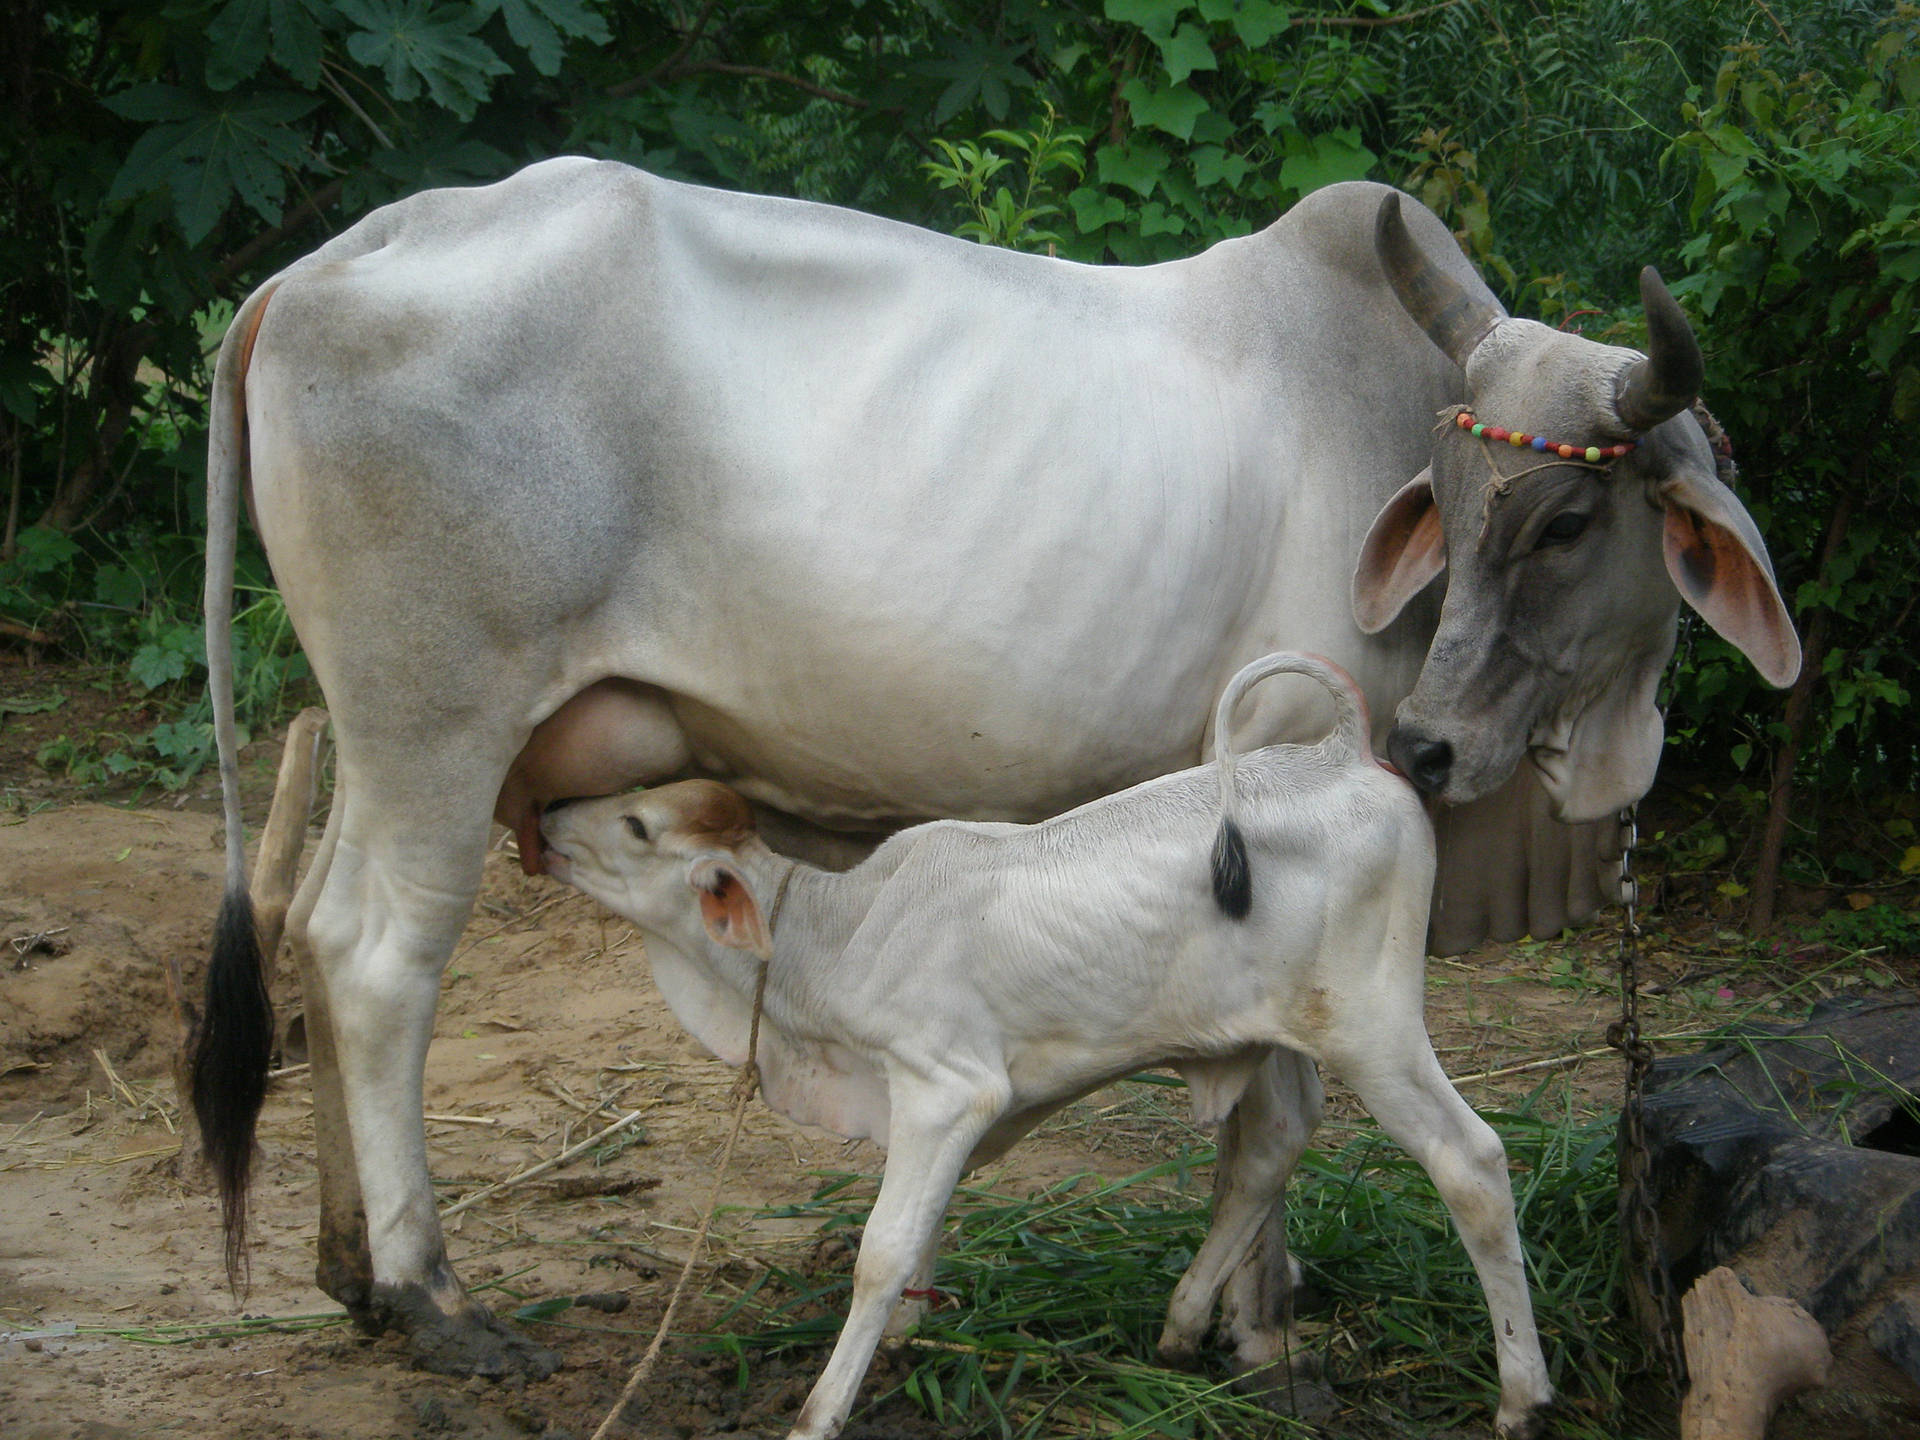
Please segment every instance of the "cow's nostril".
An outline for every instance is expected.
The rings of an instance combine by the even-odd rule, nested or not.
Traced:
[[[1432,795],[1444,790],[1449,779],[1453,754],[1450,743],[1396,726],[1390,736],[1388,746],[1389,757],[1422,793]]]

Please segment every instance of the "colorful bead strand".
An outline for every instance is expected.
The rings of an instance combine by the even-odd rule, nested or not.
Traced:
[[[1622,457],[1637,449],[1638,441],[1622,442],[1607,446],[1582,446],[1551,441],[1543,437],[1478,422],[1471,413],[1463,410],[1457,415],[1456,424],[1476,437],[1495,442],[1505,442],[1517,448],[1530,448],[1539,452],[1553,452],[1563,459],[1583,459],[1591,464]]]

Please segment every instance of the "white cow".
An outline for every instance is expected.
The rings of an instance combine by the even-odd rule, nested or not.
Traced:
[[[1413,788],[1373,762],[1362,701],[1341,671],[1312,658],[1279,654],[1255,661],[1231,680],[1217,707],[1218,764],[1151,780],[1032,827],[941,821],[900,832],[845,875],[811,869],[768,849],[736,793],[703,780],[555,808],[543,821],[550,870],[641,927],[656,979],[679,1020],[722,1059],[745,1063],[758,956],[767,962],[759,1059],[767,1103],[796,1119],[885,1144],[887,1168],[861,1243],[847,1323],[788,1440],[828,1440],[839,1432],[902,1289],[930,1286],[941,1217],[962,1172],[993,1160],[1060,1105],[1145,1066],[1171,1064],[1187,1077],[1203,1123],[1243,1105],[1209,1234],[1174,1293],[1161,1351],[1188,1356],[1204,1337],[1216,1301],[1276,1206],[1318,1119],[1319,1089],[1306,1055],[1329,1064],[1435,1180],[1480,1275],[1492,1316],[1501,1382],[1498,1433],[1532,1434],[1552,1394],[1530,1307],[1502,1145],[1445,1079],[1424,1029],[1424,942],[1433,871],[1432,831]],[[1236,759],[1227,738],[1234,708],[1250,687],[1279,675],[1311,675],[1336,701],[1335,731],[1319,746],[1273,746]],[[1229,1313],[1242,1365],[1279,1359],[1286,1341],[1263,1317]]]
[[[1453,950],[1491,934],[1547,933],[1600,904],[1592,833],[1547,818],[1589,819],[1641,793],[1652,776],[1652,681],[1672,644],[1678,577],[1689,598],[1780,681],[1798,660],[1763,551],[1688,412],[1699,356],[1683,324],[1658,323],[1650,358],[1505,318],[1435,216],[1378,185],[1333,186],[1261,232],[1164,266],[1108,269],[989,249],[846,210],[679,185],[615,164],[567,158],[480,189],[429,191],[380,210],[265,284],[239,308],[215,373],[209,465],[208,650],[228,812],[229,873],[194,1092],[239,1260],[249,1154],[272,1034],[242,875],[229,642],[233,545],[244,494],[337,728],[338,787],[325,838],[288,918],[309,1021],[322,1192],[319,1282],[366,1326],[408,1329],[422,1363],[454,1371],[545,1370],[553,1358],[501,1328],[449,1268],[426,1164],[420,1097],[439,974],[470,911],[495,813],[537,865],[537,815],[548,799],[704,774],[822,835],[950,816],[1027,822],[1198,761],[1208,736],[1207,696],[1249,659],[1283,647],[1327,653],[1356,676],[1378,713],[1414,704],[1395,745],[1420,783],[1445,794],[1433,943]],[[1492,422],[1585,443],[1643,440],[1616,463],[1566,461],[1514,482],[1510,456],[1437,417],[1463,400]],[[1266,700],[1245,723],[1264,738],[1323,734],[1324,704]],[[1429,580],[1452,562],[1439,638]]]

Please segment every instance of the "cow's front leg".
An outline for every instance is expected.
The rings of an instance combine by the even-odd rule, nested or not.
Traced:
[[[402,1329],[419,1366],[441,1373],[492,1376],[521,1373],[542,1377],[556,1369],[560,1358],[504,1325],[468,1294],[449,1263],[427,1167],[423,1114],[424,1069],[442,970],[477,894],[487,835],[487,796],[461,816],[440,796],[401,807],[357,776],[343,751],[336,820],[339,830],[306,927],[325,1023],[314,1027],[320,1044],[331,1038],[332,1060],[315,1064],[337,1073],[338,1104],[351,1137],[359,1203],[337,1183],[323,1198],[321,1283],[343,1299],[364,1329]],[[368,1268],[361,1270],[362,1235]],[[323,1150],[323,1165],[339,1163]]]
[[[949,1201],[974,1146],[1005,1110],[1008,1091],[1003,1077],[972,1083],[950,1074],[940,1083],[916,1079],[904,1084],[891,1076],[889,1146],[880,1191],[866,1226],[857,1260],[849,1314],[828,1362],[797,1417],[787,1440],[831,1440],[840,1433],[901,1292],[929,1250]]]

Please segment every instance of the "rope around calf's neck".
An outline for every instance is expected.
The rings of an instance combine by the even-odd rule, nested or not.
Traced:
[[[702,1253],[743,1124],[746,1107],[758,1089],[757,1043],[769,964],[761,960],[756,977],[746,1063],[732,1089],[733,1114],[731,1128],[716,1169],[712,1189],[690,1249],[652,1342],[634,1369],[620,1395],[590,1440],[609,1440],[627,1404],[652,1373],[692,1273]]]

